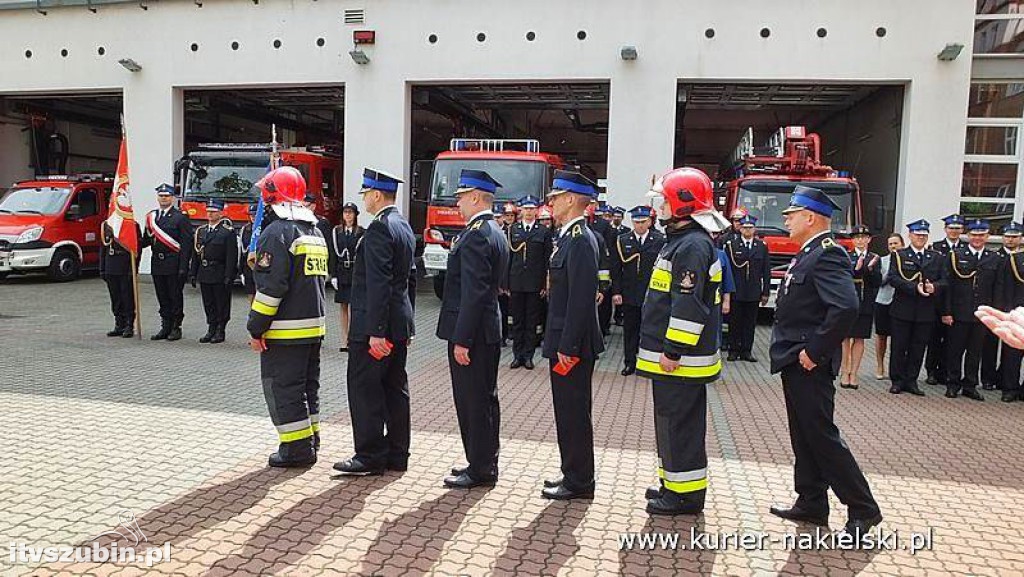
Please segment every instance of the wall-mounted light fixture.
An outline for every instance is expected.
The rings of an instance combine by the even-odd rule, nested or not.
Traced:
[[[620,51],[620,56],[622,60],[627,61],[633,61],[637,60],[638,56],[638,49],[634,46],[628,45],[622,47]]]
[[[349,52],[350,56],[355,63],[359,65],[365,65],[369,63],[370,59],[364,51],[360,49],[354,49]]]
[[[129,71],[134,73],[142,70],[142,66],[132,59],[128,58],[123,58],[118,61],[119,64]]]
[[[943,61],[953,61],[959,56],[965,45],[958,43],[949,43],[937,55],[938,60]]]

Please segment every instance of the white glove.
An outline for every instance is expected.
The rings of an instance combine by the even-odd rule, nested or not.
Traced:
[[[338,283],[337,278],[332,278],[331,280],[331,284],[334,289],[337,290],[338,290]]]

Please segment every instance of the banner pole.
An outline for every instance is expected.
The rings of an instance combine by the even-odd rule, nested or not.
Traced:
[[[136,339],[142,340],[141,305],[139,297],[139,290],[138,275],[136,265],[136,258],[134,252],[129,251],[131,256],[131,264],[133,287],[133,296],[135,303],[135,313]]]

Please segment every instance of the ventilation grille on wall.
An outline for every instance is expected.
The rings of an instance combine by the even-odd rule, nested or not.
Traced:
[[[345,24],[360,24],[364,23],[364,9],[345,9],[344,12],[344,20]]]

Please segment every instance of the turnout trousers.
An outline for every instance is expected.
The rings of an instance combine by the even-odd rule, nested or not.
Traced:
[[[692,384],[669,381],[652,380],[652,385],[655,419],[655,430],[659,460],[658,474],[661,485],[667,490],[678,494],[685,500],[703,505],[707,487],[706,421],[707,403],[707,386],[703,384]]]
[[[279,436],[281,457],[290,460],[300,459],[310,454],[314,446],[314,435],[318,435],[320,427],[319,421],[320,407],[319,391],[320,385],[320,342],[308,344],[281,344],[272,341],[267,343],[267,348],[260,356],[261,379],[269,414]]]

